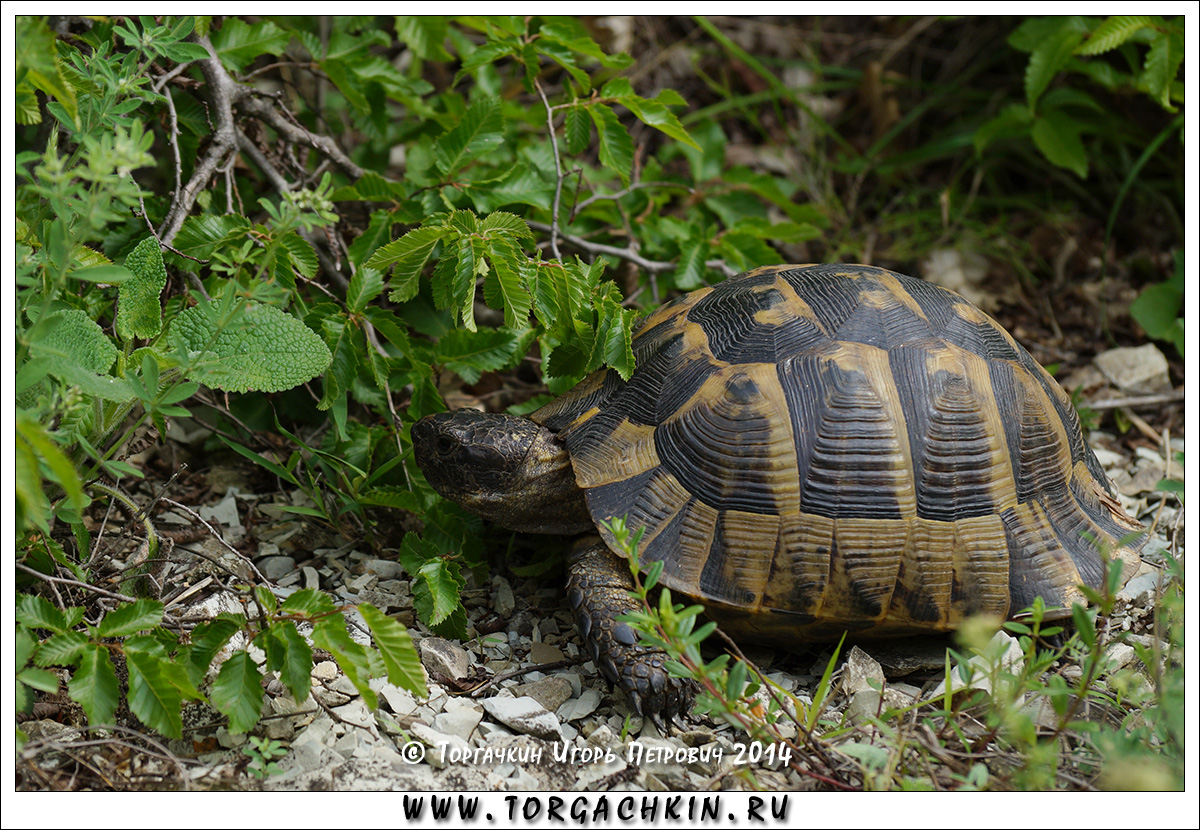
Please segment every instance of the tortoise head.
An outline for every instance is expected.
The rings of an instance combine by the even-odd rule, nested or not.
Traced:
[[[530,420],[515,416],[462,409],[428,416],[414,424],[411,433],[416,461],[430,484],[439,494],[473,513],[509,529],[526,532],[572,534],[594,528],[582,492],[576,482],[567,450],[552,432]]]

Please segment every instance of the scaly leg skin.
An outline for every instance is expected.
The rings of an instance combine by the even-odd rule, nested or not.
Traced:
[[[639,604],[628,594],[635,587],[627,562],[613,552],[598,538],[592,537],[576,543],[569,557],[568,595],[582,639],[596,665],[608,680],[623,690],[637,713],[651,718],[663,732],[663,718],[674,720],[690,711],[696,690],[693,681],[669,676],[664,667],[668,655],[660,650],[639,645],[637,632],[626,623],[617,621],[616,617],[639,609]]]

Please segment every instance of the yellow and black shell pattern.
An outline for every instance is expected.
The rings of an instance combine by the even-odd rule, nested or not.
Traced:
[[[1138,543],[1120,544],[1139,525],[1124,514],[1082,432],[1068,397],[1047,372],[990,317],[952,291],[879,268],[849,265],[767,266],[677,298],[646,318],[632,340],[637,369],[627,383],[612,370],[599,372],[531,417],[562,437],[594,520],[625,516],[631,528],[645,527],[640,555],[645,562],[664,561],[662,584],[701,603],[733,633],[758,634],[774,640],[835,638],[844,630],[873,637],[950,630],[976,612],[1009,616],[1041,596],[1051,608],[1081,600],[1077,584],[1100,585],[1109,554],[1136,568]]]

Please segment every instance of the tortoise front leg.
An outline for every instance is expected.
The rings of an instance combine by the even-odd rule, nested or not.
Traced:
[[[615,619],[620,615],[640,610],[640,604],[629,594],[635,587],[627,562],[612,551],[598,537],[589,537],[576,543],[569,557],[568,595],[581,636],[594,662],[609,682],[618,685],[626,694],[636,712],[648,716],[661,726],[663,718],[674,718],[690,711],[695,693],[695,684],[688,680],[670,676],[664,668],[667,656],[663,651],[639,645],[637,632],[626,623]]]

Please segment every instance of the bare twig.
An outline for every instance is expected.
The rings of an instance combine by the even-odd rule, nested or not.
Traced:
[[[1159,394],[1133,397],[1104,399],[1085,403],[1085,407],[1094,410],[1101,410],[1119,408],[1137,408],[1153,406],[1185,400],[1185,390],[1182,388]]]
[[[199,158],[189,181],[176,192],[159,232],[159,239],[169,244],[173,241],[203,188],[236,149],[237,141],[232,107],[246,95],[249,88],[236,83],[224,69],[209,38],[195,35],[195,41],[209,51],[211,57],[197,62],[207,82],[209,99],[211,104],[210,115],[215,121],[212,141],[207,151]]]
[[[279,173],[268,159],[259,149],[242,131],[238,129],[237,136],[238,146],[242,153],[248,157],[263,173],[275,189],[281,193],[293,190],[293,185]]]
[[[562,260],[558,245],[558,225],[562,188],[564,179],[554,123],[554,114],[540,82],[535,77],[534,82],[535,88],[541,98],[547,113],[547,126],[549,131],[555,165],[556,175],[555,191],[551,214],[550,238],[549,242],[552,255],[556,259]]]
[[[595,202],[607,200],[618,200],[635,191],[641,189],[660,187],[669,188],[683,189],[690,193],[695,193],[693,188],[683,183],[659,181],[651,182],[634,182],[622,190],[611,194],[595,194],[576,204],[572,210],[571,219],[575,218],[578,213]]]
[[[589,253],[606,255],[632,262],[650,273],[656,274],[671,270],[679,266],[674,262],[649,260],[632,250],[589,241],[569,234],[559,234],[562,241]],[[723,260],[707,260],[705,266],[722,271],[727,277],[738,273]],[[543,223],[532,221],[527,221],[531,228],[549,233],[551,227]]]
[[[239,109],[258,118],[271,126],[287,140],[294,143],[315,148],[329,158],[344,172],[356,179],[361,177],[366,171],[352,161],[331,138],[313,133],[303,126],[288,119],[275,107],[274,103],[261,98],[247,95],[239,101]]]
[[[20,562],[14,562],[17,568],[30,574],[43,581],[70,586],[103,596],[112,598],[122,602],[137,602],[136,598],[102,589],[90,584],[67,578],[51,576],[31,568]]]
[[[219,532],[190,508],[172,500],[164,498],[163,502],[183,511],[203,525],[222,546],[246,563],[253,571],[263,585],[271,585],[270,580],[267,580],[254,564],[251,559],[228,543]]]

